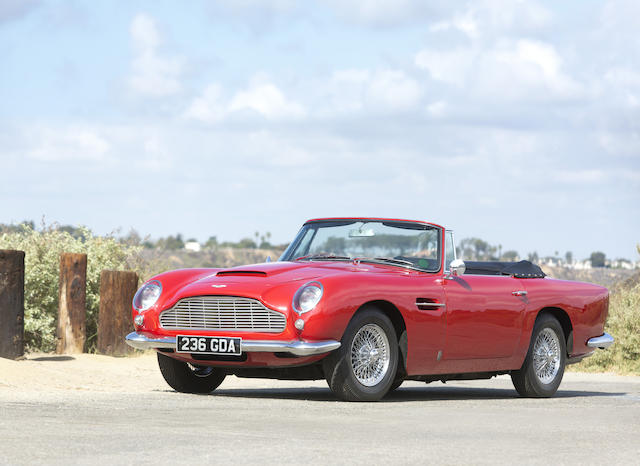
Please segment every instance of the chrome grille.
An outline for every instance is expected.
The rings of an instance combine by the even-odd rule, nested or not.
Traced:
[[[199,296],[186,298],[178,301],[172,308],[160,313],[160,324],[163,329],[192,329],[237,331],[266,332],[279,333],[285,330],[286,318],[284,314],[268,309],[259,301],[250,298],[227,296]]]

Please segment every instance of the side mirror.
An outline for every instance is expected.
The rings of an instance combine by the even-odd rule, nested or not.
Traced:
[[[464,274],[466,270],[466,267],[464,261],[460,259],[456,259],[450,263],[449,270],[449,275],[452,276],[459,276]]]

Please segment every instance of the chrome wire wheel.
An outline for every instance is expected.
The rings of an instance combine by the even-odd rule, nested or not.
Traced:
[[[561,347],[559,339],[556,333],[550,328],[544,328],[538,335],[534,344],[533,353],[533,368],[536,376],[542,384],[548,384],[552,383],[556,377],[560,369],[561,361]]]
[[[384,378],[388,371],[390,363],[390,347],[388,338],[384,330],[379,326],[375,324],[367,324],[360,328],[352,340],[351,349],[351,368],[354,375],[358,382],[367,387],[372,387],[380,383]]]

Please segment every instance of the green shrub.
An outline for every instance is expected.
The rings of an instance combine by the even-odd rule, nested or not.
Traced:
[[[86,328],[87,336],[86,351],[94,351],[97,339],[97,326],[99,303],[100,272],[105,269],[116,270],[135,270],[141,278],[145,277],[146,265],[139,255],[140,247],[122,243],[110,236],[104,237],[94,236],[89,229],[79,228],[80,234],[75,237],[54,225],[44,228],[40,231],[34,229],[29,225],[23,225],[19,230],[0,232],[0,249],[12,249],[25,251],[25,350],[30,351],[54,351],[56,344],[56,332],[58,309],[59,272],[60,254],[66,252],[87,254],[87,282],[86,295],[87,317]]]
[[[574,370],[595,372],[610,371],[625,374],[633,374],[640,375],[640,283],[617,287],[611,292],[609,314],[605,328],[606,332],[612,335],[615,339],[614,345],[605,350],[596,350],[593,356],[587,358],[575,366],[569,366]]]

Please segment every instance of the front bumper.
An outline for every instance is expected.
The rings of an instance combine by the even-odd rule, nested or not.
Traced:
[[[611,346],[614,342],[614,338],[610,335],[608,333],[604,333],[602,336],[590,338],[587,342],[587,346],[592,348],[596,348],[605,349]]]
[[[341,343],[334,340],[330,340],[315,342],[307,342],[300,340],[287,341],[255,340],[242,340],[242,352],[284,352],[291,353],[297,356],[309,356],[327,353],[339,348]],[[145,350],[147,349],[176,348],[176,339],[172,337],[150,338],[136,332],[132,332],[125,337],[126,343],[135,348]]]

